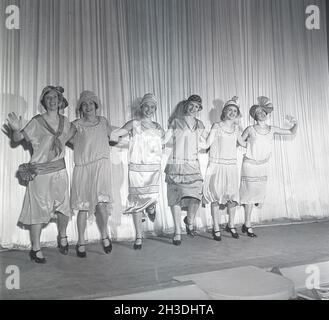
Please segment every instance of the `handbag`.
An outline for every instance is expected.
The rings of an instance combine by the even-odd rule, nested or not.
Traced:
[[[22,180],[28,182],[34,180],[34,179],[37,174],[34,166],[30,163],[24,163],[18,166],[17,176]]]

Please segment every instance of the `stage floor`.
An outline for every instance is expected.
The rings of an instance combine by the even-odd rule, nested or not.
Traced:
[[[103,252],[100,244],[88,244],[87,249],[87,258],[83,259],[76,257],[74,245],[70,246],[69,256],[62,256],[56,248],[44,248],[43,251],[48,261],[46,265],[39,265],[30,261],[28,255],[28,251],[18,250],[0,251],[1,280],[0,299],[92,299],[131,294],[140,292],[174,287],[177,283],[174,277],[197,273],[213,271],[244,266],[255,266],[267,269],[274,267],[281,268],[329,261],[329,221],[319,221],[314,223],[259,227],[253,229],[259,238],[250,238],[240,233],[240,239],[234,239],[226,232],[222,230],[222,242],[213,241],[210,233],[200,232],[198,236],[192,239],[183,234],[181,247],[172,245],[171,235],[164,235],[159,237],[149,236],[144,240],[142,250],[134,250],[131,242],[114,242],[112,254],[107,255]],[[20,290],[6,289],[6,283],[9,276],[7,267],[12,265],[17,266],[20,272]]]

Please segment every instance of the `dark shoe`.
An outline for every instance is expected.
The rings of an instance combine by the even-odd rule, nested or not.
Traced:
[[[187,216],[186,216],[183,221],[184,221],[186,228],[187,236],[188,234],[191,238],[192,237],[196,236],[196,232],[195,231],[190,229],[189,226],[187,219]]]
[[[133,247],[134,247],[135,250],[141,249],[142,247],[142,243],[138,244],[136,244],[137,239],[138,240],[142,240],[142,238],[136,238],[135,242]]]
[[[61,254],[66,255],[68,254],[69,246],[67,239],[67,236],[63,237],[60,237],[58,234],[57,238],[57,242],[59,250]],[[62,238],[63,239],[66,239],[66,243],[67,243],[64,247],[61,243]]]
[[[146,208],[146,211],[151,222],[154,222],[156,217],[156,204],[151,204],[150,206]]]
[[[243,224],[241,229],[243,233],[248,233],[246,234],[250,237],[256,237],[258,236],[254,233],[252,232],[248,232],[250,231],[248,230],[252,228],[250,227],[245,226],[245,224]]]
[[[79,247],[85,246],[85,244],[77,244],[76,247],[76,253],[78,257],[82,258],[86,258],[87,254],[86,255],[86,251],[79,251]]]
[[[109,237],[105,237],[107,238],[102,239],[102,243],[104,252],[107,254],[111,252],[112,250],[112,243]],[[109,243],[106,247],[104,244],[104,240],[108,240],[109,242]]]
[[[175,233],[173,240],[173,244],[177,246],[181,245],[181,238],[180,240],[176,240],[175,237],[179,234],[176,235]]]
[[[213,239],[216,241],[221,241],[221,237],[219,229],[218,231],[216,231],[212,230]]]
[[[40,250],[35,250],[37,251],[31,250],[29,254],[31,261],[35,261],[37,263],[44,264],[48,261],[44,258],[41,258],[37,257],[37,252],[42,251]]]
[[[233,238],[238,239],[239,239],[239,234],[237,232],[236,228],[230,228],[228,224],[227,224],[225,228],[225,231],[230,232]],[[234,231],[236,232],[233,232]]]

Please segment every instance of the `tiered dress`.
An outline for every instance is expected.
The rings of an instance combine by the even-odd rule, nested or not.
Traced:
[[[165,169],[167,186],[168,205],[173,207],[177,205],[186,210],[188,198],[202,199],[202,184],[203,180],[200,169],[200,164],[198,158],[198,152],[200,148],[200,141],[203,136],[205,127],[201,121],[197,119],[193,128],[189,127],[184,118],[175,118],[168,128],[173,130],[173,148]]]

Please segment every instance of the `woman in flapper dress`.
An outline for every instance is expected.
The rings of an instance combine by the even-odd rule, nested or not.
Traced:
[[[258,98],[258,104],[252,106],[249,111],[250,116],[255,120],[255,124],[246,128],[242,135],[242,139],[247,142],[247,150],[242,162],[240,192],[240,203],[244,206],[245,214],[245,222],[242,227],[242,232],[247,234],[250,237],[257,237],[251,227],[251,214],[254,205],[258,205],[263,203],[265,199],[267,190],[266,190],[268,178],[268,166],[270,158],[273,139],[274,135],[295,135],[297,131],[297,121],[292,116],[290,119],[291,129],[285,129],[275,126],[271,126],[266,123],[268,116],[273,110],[273,106],[267,97],[262,96]]]
[[[202,101],[200,96],[196,95],[191,95],[188,99],[178,104],[176,110],[169,120],[169,124],[166,139],[172,138],[172,151],[165,169],[166,176],[168,205],[170,206],[173,217],[175,229],[173,240],[174,245],[181,245],[181,210],[187,210],[187,215],[184,219],[185,226],[187,234],[193,238],[196,234],[194,230],[195,217],[202,198],[202,186],[203,178],[201,174],[198,153],[202,145],[205,145],[205,128],[202,122],[196,118],[197,113],[202,110]]]
[[[155,114],[157,107],[157,100],[153,93],[146,93],[143,98],[140,105],[140,118],[128,121],[122,128],[112,131],[111,140],[116,141],[122,136],[129,135],[129,163],[128,168],[129,190],[125,214],[132,214],[136,233],[134,245],[134,249],[142,249],[142,223],[143,213],[147,215],[153,223],[156,216],[156,204],[158,201],[161,169],[162,149],[165,134],[160,124],[152,120]]]
[[[72,140],[74,151],[74,160],[75,164],[73,172],[71,194],[71,207],[73,211],[78,211],[77,221],[78,233],[78,241],[76,247],[76,252],[77,256],[82,258],[86,257],[85,239],[84,235],[86,227],[86,223],[88,215],[92,220],[94,213],[101,235],[101,239],[103,249],[106,254],[110,253],[112,249],[112,245],[108,228],[108,222],[110,211],[110,206],[112,201],[111,192],[111,168],[109,139],[111,130],[107,119],[96,114],[101,106],[101,102],[95,93],[91,91],[83,91],[80,95],[77,106],[81,118],[72,122],[76,129],[76,134]]]
[[[66,100],[63,96],[64,89],[62,87],[48,86],[43,89],[40,99],[41,105],[45,108],[46,112],[33,117],[23,129],[21,117],[17,117],[13,112],[8,115],[8,123],[13,131],[13,140],[17,142],[24,139],[32,145],[33,153],[30,162],[20,167],[19,174],[29,181],[26,190],[23,206],[19,220],[19,224],[28,227],[30,231],[31,245],[30,258],[37,263],[45,263],[46,261],[41,250],[40,239],[42,227],[48,224],[50,219],[57,216],[58,220],[58,229],[59,233],[57,239],[58,246],[61,253],[67,255],[68,251],[68,245],[66,231],[70,215],[69,194],[69,182],[64,159],[66,142],[71,138],[74,133],[74,129],[67,118],[59,113],[59,109],[64,109],[68,104]]]
[[[238,120],[241,116],[240,107],[238,103],[238,97],[235,96],[225,103],[220,117],[221,121],[213,124],[210,132],[207,138],[207,144],[210,148],[209,153],[209,160],[203,187],[203,197],[204,203],[211,203],[211,213],[213,220],[213,230],[212,232],[214,240],[221,241],[220,225],[220,209],[224,210],[226,207],[229,218],[225,230],[231,233],[232,237],[238,239],[239,236],[234,225],[234,220],[236,207],[239,203],[239,183],[237,163],[237,143],[245,147],[245,142],[242,141],[240,127],[239,129]]]

